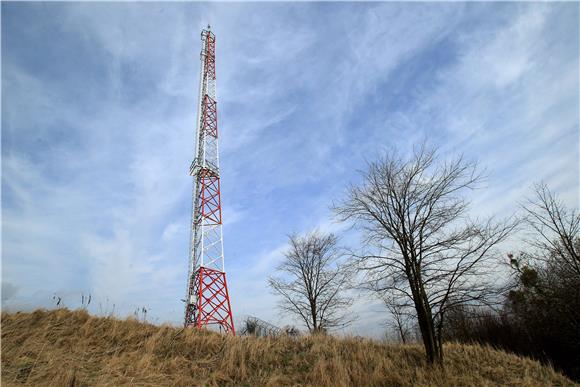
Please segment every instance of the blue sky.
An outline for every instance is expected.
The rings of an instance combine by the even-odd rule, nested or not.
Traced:
[[[79,306],[81,292],[93,294],[92,312],[110,309],[123,316],[144,305],[154,321],[181,323],[187,268],[191,183],[188,170],[193,154],[201,28],[210,23],[217,37],[217,66],[225,262],[235,318],[252,314],[280,325],[289,322],[275,310],[275,297],[267,290],[266,279],[281,259],[288,233],[318,229],[340,233],[344,243],[356,246],[359,239],[355,232],[334,221],[328,205],[341,197],[347,184],[359,181],[357,170],[390,146],[406,151],[425,138],[448,154],[462,153],[488,170],[485,187],[473,194],[473,215],[505,215],[512,213],[535,181],[546,181],[569,206],[579,206],[579,12],[577,4],[457,3],[2,3],[2,306],[19,310],[50,305],[55,292],[71,307]],[[352,309],[359,319],[349,331],[376,335],[387,314],[380,304],[363,295]]]

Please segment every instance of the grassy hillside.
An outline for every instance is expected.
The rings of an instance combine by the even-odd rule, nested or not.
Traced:
[[[268,339],[248,337],[228,337],[210,332],[200,332],[165,326],[160,327],[131,320],[93,317],[83,311],[71,311],[62,309],[54,311],[39,310],[32,313],[2,314],[2,340],[1,344],[2,386],[9,386],[18,384],[72,386],[97,385],[183,386],[200,385],[306,385],[325,386],[362,385],[366,386],[405,385],[573,385],[570,381],[550,368],[533,361],[483,347],[448,344],[445,371],[428,369],[425,364],[421,347],[413,345],[386,345],[367,340],[318,337]]]

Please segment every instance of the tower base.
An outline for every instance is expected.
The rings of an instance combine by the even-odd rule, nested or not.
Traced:
[[[235,336],[235,332],[225,272],[204,267],[200,267],[190,280],[190,288],[191,300],[186,300],[188,303],[186,308],[185,327],[195,327],[199,329],[208,326],[217,326],[226,333],[231,333]]]

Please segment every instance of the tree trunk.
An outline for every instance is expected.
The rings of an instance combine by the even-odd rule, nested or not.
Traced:
[[[420,329],[428,363],[440,365],[442,364],[442,351],[441,344],[437,337],[435,327],[426,295],[423,291],[417,289],[415,293],[415,305]]]
[[[425,308],[421,305],[417,305],[417,314],[419,325],[427,359],[428,363],[432,364],[436,362],[437,358],[436,352],[437,348],[433,326],[431,321],[429,321]]]

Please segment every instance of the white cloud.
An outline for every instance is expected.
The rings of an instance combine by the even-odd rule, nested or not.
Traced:
[[[534,51],[538,49],[537,45],[541,44],[542,33],[550,10],[543,4],[536,7],[529,7],[514,19],[513,23],[500,30],[481,33],[472,33],[463,38],[463,42],[467,50],[460,59],[460,63],[455,76],[468,88],[474,90],[491,87],[504,88],[515,82],[530,69],[534,61]]]
[[[161,237],[163,241],[168,242],[174,239],[176,236],[182,234],[179,232],[181,227],[182,228],[183,224],[177,223],[172,223],[167,225],[163,231],[162,235]]]

